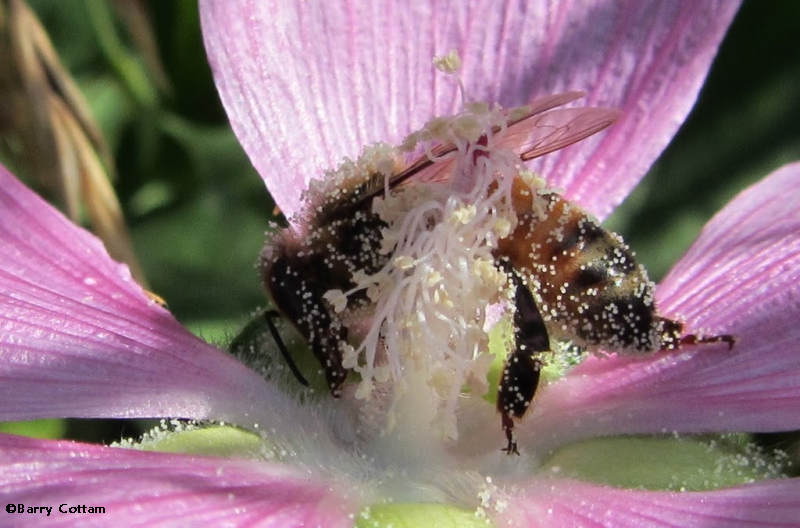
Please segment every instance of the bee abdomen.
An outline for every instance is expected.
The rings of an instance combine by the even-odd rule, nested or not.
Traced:
[[[534,212],[531,208],[520,210],[520,205],[531,202],[515,197],[518,219],[515,231],[499,243],[498,254],[509,258],[513,266],[529,275],[529,281],[546,322],[556,336],[573,341],[582,346],[599,346],[632,352],[651,351],[669,347],[675,331],[666,324],[674,322],[656,316],[653,298],[654,285],[649,280],[643,267],[636,262],[634,255],[619,236],[603,228],[585,212],[554,192],[540,194],[538,198],[544,205]]]

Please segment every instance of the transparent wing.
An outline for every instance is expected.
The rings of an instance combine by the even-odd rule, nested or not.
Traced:
[[[524,107],[525,113],[518,118],[511,121],[507,124],[510,126],[530,117],[537,115],[585,96],[585,92],[579,91],[572,91],[563,93],[544,96],[534,100]]]
[[[453,160],[447,159],[447,155],[455,151],[456,147],[451,144],[441,144],[435,146],[430,153],[420,157],[406,168],[392,177],[389,186],[393,187],[408,181],[446,181],[451,171]],[[521,114],[510,119],[507,126],[510,129],[527,120],[542,113],[585,96],[585,92],[577,91],[573,91],[544,96],[536,99],[521,109]],[[498,127],[493,133],[501,132]]]
[[[555,109],[558,107],[584,96],[584,92],[573,91],[541,97],[518,110],[509,119],[506,130],[502,130],[498,127],[493,132],[497,135],[495,141],[496,146],[518,152],[521,160],[526,161],[573,144],[611,125],[619,115],[619,111],[605,108],[581,108]],[[452,173],[453,158],[447,156],[457,150],[453,144],[439,144],[392,177],[388,184],[390,188],[414,181],[447,181]],[[363,200],[369,199],[384,191],[381,189],[363,196]]]
[[[496,138],[496,146],[517,152],[522,160],[526,161],[566,147],[600,131],[609,126],[619,117],[620,112],[614,109],[585,107],[552,110],[538,115],[530,114],[518,119],[509,125],[507,129]]]

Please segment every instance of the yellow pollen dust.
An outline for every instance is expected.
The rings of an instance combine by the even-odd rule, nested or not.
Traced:
[[[441,158],[430,156],[435,172],[439,163],[447,163],[447,177],[427,182],[424,177],[397,187],[372,200],[372,211],[385,226],[380,230],[380,254],[385,256],[385,265],[371,275],[355,269],[351,278],[354,286],[350,291],[330,290],[324,296],[337,312],[352,310],[347,298],[357,292],[365,292],[370,305],[351,317],[363,317],[352,346],[343,347],[343,367],[356,371],[361,378],[354,396],[368,400],[377,389],[393,398],[391,409],[401,409],[408,391],[416,392],[414,401],[419,401],[419,391],[429,391],[428,399],[436,409],[431,425],[445,440],[458,437],[458,403],[467,397],[481,397],[487,390],[486,376],[493,357],[488,351],[487,306],[509,300],[509,280],[493,257],[499,238],[507,237],[518,223],[511,201],[512,185],[520,170],[518,155],[495,148],[493,136],[505,129],[508,113],[501,108],[483,103],[471,103],[457,116],[432,119],[423,129],[410,135],[394,153],[378,148],[377,160],[352,162],[347,171],[366,165],[385,168],[409,145],[422,146],[429,154],[436,145],[447,144],[456,147]],[[448,56],[438,61],[442,68],[455,68],[454,57]]]
[[[444,73],[451,74],[456,73],[461,67],[461,59],[457,51],[451,50],[448,54],[441,56],[434,57],[433,63],[436,68]]]

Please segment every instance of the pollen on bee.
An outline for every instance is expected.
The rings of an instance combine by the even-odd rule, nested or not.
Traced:
[[[426,281],[426,286],[430,287],[434,286],[443,280],[442,274],[435,270],[429,270]]]
[[[511,223],[508,219],[504,218],[498,218],[495,222],[493,230],[499,238],[506,238],[511,232]]]
[[[355,397],[360,400],[367,400],[371,397],[373,388],[373,384],[371,379],[363,379],[360,383],[355,393]]]
[[[347,298],[343,291],[338,289],[332,289],[334,290],[329,290],[323,294],[323,298],[329,302],[333,307],[335,312],[340,313],[346,308],[347,304]]]
[[[474,204],[469,204],[465,206],[457,209],[453,212],[451,217],[454,222],[462,224],[467,224],[472,221],[475,217],[476,213],[476,208]]]
[[[392,382],[393,398],[402,399],[404,387],[427,387],[438,406],[434,424],[445,438],[457,437],[457,408],[467,386],[481,394],[487,390],[486,376],[493,357],[488,351],[488,335],[485,329],[487,305],[510,299],[505,272],[498,268],[493,252],[499,238],[507,237],[517,222],[510,189],[518,172],[518,157],[503,151],[494,151],[491,137],[499,126],[504,126],[508,115],[499,108],[480,103],[471,105],[457,116],[432,120],[403,144],[443,141],[456,145],[454,172],[470,184],[459,191],[450,183],[429,182],[399,187],[373,200],[372,211],[386,225],[380,229],[379,251],[389,257],[377,272],[367,274],[355,269],[351,278],[354,286],[350,291],[329,290],[324,297],[337,311],[351,308],[346,299],[361,290],[369,299],[372,316],[367,327],[361,331],[358,346],[342,349],[342,365],[357,372],[362,377],[355,393],[356,398],[367,399],[378,386]],[[365,163],[357,159],[345,172]],[[397,155],[385,155],[383,159],[395,159]],[[424,381],[410,382],[410,376]]]
[[[409,270],[415,266],[415,259],[407,255],[401,255],[396,257],[393,261],[393,265],[397,268],[401,270]]]
[[[344,343],[340,347],[342,354],[342,366],[345,368],[351,369],[356,367],[358,363],[358,355],[356,352],[355,348],[351,345]]]
[[[449,126],[456,131],[457,135],[465,139],[470,142],[477,142],[484,132],[483,125],[474,115],[466,115],[458,116]]]

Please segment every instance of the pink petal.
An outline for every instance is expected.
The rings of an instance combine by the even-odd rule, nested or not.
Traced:
[[[800,527],[800,479],[772,480],[731,488],[705,492],[678,492],[625,490],[560,479],[538,479],[512,498],[507,513],[496,519],[497,526],[552,527],[678,527],[684,528],[703,527],[725,528],[776,527]]]
[[[52,515],[2,512],[4,525],[47,526],[57,525],[151,526],[156,524],[174,526],[270,526],[281,527],[322,526],[341,527],[352,526],[353,520],[349,515],[357,511],[354,501],[306,472],[295,471],[285,466],[258,461],[168,454],[97,446],[63,441],[56,442],[0,435],[0,495],[4,509],[7,504],[30,506],[53,506]],[[61,513],[57,511],[62,503],[67,508],[80,505],[105,507],[105,513]]]
[[[549,4],[519,0],[499,5],[489,0],[470,2],[307,2],[203,0],[201,10],[205,42],[220,94],[236,133],[281,209],[290,217],[299,208],[301,192],[308,180],[339,164],[343,156],[356,157],[363,146],[377,141],[396,142],[434,116],[455,113],[462,103],[454,82],[432,68],[432,57],[457,49],[463,60],[461,76],[471,99],[497,101],[506,106],[522,105],[536,96],[576,90],[586,90],[588,104],[619,108],[625,115],[613,129],[533,165],[554,185],[566,189],[568,195],[602,218],[628,193],[667,144],[692,106],[722,37],[739,5],[734,1],[646,1],[630,2],[573,0]]]
[[[287,409],[273,409],[266,404],[283,405],[279,396],[260,377],[224,353],[192,336],[165,310],[147,298],[126,267],[111,260],[99,239],[76,227],[0,166],[0,420],[20,420],[44,417],[165,417],[208,418],[252,423],[282,415]]]
[[[663,352],[643,359],[623,358],[589,358],[565,378],[544,390],[536,412],[524,428],[533,441],[547,443],[598,434],[667,432],[774,431],[800,429],[800,301],[800,162],[780,169],[742,193],[711,220],[690,250],[656,291],[662,313],[686,321],[686,331],[710,335],[729,332],[738,338],[732,351],[725,345],[703,345],[678,352]]]

